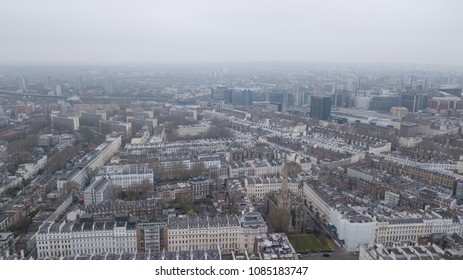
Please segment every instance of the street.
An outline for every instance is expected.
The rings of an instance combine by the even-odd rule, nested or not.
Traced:
[[[329,253],[329,257],[327,256],[322,256],[325,254],[321,253],[305,254],[299,259],[304,260],[358,260],[359,258],[358,253],[352,253],[348,252],[343,248],[341,248],[335,247],[332,253]]]

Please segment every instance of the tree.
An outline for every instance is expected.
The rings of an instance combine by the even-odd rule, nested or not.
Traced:
[[[77,183],[73,181],[67,181],[63,186],[63,192],[67,194],[68,193],[73,193],[71,192],[79,193],[81,189],[81,186]]]
[[[283,173],[287,173],[285,174],[289,177],[294,177],[298,174],[302,172],[302,168],[300,164],[296,162],[290,161],[288,162],[286,162],[283,169]]]
[[[184,204],[189,204],[193,202],[193,194],[191,189],[190,188],[186,188],[176,193],[176,201],[177,201]]]
[[[101,134],[96,134],[95,138],[94,139],[94,143],[97,145],[99,145],[103,143],[103,141],[104,143],[106,138],[105,135]]]
[[[131,186],[127,189],[121,189],[119,188],[115,198],[132,201],[140,200],[144,200],[150,197],[151,193],[153,189],[152,184],[147,180],[146,180],[139,184],[135,184]]]
[[[275,232],[283,232],[288,233],[291,225],[290,222],[291,222],[291,218],[290,213],[281,207],[274,207],[272,208],[271,208],[267,216],[267,220],[272,227],[274,228]]]
[[[42,130],[49,127],[50,126],[50,122],[48,118],[30,118],[28,121],[29,125],[30,123],[30,128],[32,133],[38,133]]]
[[[159,160],[157,160],[150,163],[149,164],[149,168],[152,168],[154,172],[155,177],[162,180],[166,178],[166,171],[162,164],[161,164]]]
[[[32,223],[32,219],[27,216],[23,216],[15,223],[8,228],[8,230],[15,233],[15,235],[19,235],[25,233],[27,233],[27,231],[29,227]]]
[[[85,169],[86,178],[86,182],[84,183],[89,184],[91,182],[92,178],[96,175],[97,171],[98,170],[93,170],[93,169],[87,166]]]
[[[71,146],[67,147],[61,151],[57,151],[56,153],[52,155],[52,157],[48,160],[47,165],[48,170],[52,173],[56,171],[61,167],[62,167],[67,160],[76,152],[77,152],[77,147]]]
[[[192,190],[188,188],[176,192],[175,196],[175,200],[170,203],[169,202],[169,207],[180,208],[180,212],[184,214],[188,214],[189,215],[194,214],[195,210],[195,206],[193,203],[193,197]]]
[[[95,138],[95,136],[93,132],[92,132],[88,126],[85,126],[81,125],[80,127],[79,125],[79,130],[82,137],[85,142],[88,143],[92,142]]]
[[[5,190],[2,194],[2,195],[7,196],[12,198],[16,197],[17,194],[23,187],[22,183],[16,186],[10,187]]]
[[[26,150],[22,150],[19,155],[18,159],[20,163],[23,163],[27,161],[27,159],[31,157],[32,155],[32,153]]]
[[[191,177],[196,177],[201,176],[203,175],[205,171],[205,167],[204,162],[195,162],[193,165],[190,173]]]
[[[189,178],[189,171],[186,165],[181,162],[176,162],[172,164],[172,166],[171,173],[173,178],[179,180],[185,180]]]
[[[226,138],[231,136],[231,134],[229,130],[226,127],[218,125],[217,126],[213,126],[209,128],[207,132],[202,136],[205,138],[212,138],[210,139],[217,138]]]

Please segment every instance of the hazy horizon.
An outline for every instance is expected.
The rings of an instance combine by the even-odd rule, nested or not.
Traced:
[[[123,0],[81,1],[69,2],[55,0],[33,1],[20,0],[12,2],[0,0],[0,32],[3,42],[0,46],[0,65],[105,65],[196,64],[270,62],[397,64],[463,65],[463,56],[459,53],[463,43],[460,29],[463,24],[463,18],[459,13],[463,7],[463,2],[455,0],[439,1],[356,0],[352,1],[304,1],[300,0],[278,1],[213,1],[209,0],[187,1],[131,1]]]

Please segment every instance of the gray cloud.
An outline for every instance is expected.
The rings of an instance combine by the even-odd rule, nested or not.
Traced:
[[[8,1],[0,0],[0,64],[17,63],[23,64],[34,63],[56,64],[69,63],[89,64],[100,63],[157,63],[283,60],[323,61],[338,62],[399,62],[445,64],[463,64],[463,57],[460,53],[463,43],[461,34],[463,2],[455,0],[406,1],[392,0],[315,1],[291,0],[282,1],[244,0],[225,1],[215,0],[170,0],[160,1],[98,0],[63,1],[55,0],[29,1],[22,0]]]

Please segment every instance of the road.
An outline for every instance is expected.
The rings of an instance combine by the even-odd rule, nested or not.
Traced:
[[[329,257],[324,257],[322,253],[307,254],[302,256],[300,259],[303,260],[358,260],[359,258],[358,253],[352,253],[348,252],[343,248],[341,248],[335,247],[332,253],[331,252]]]

